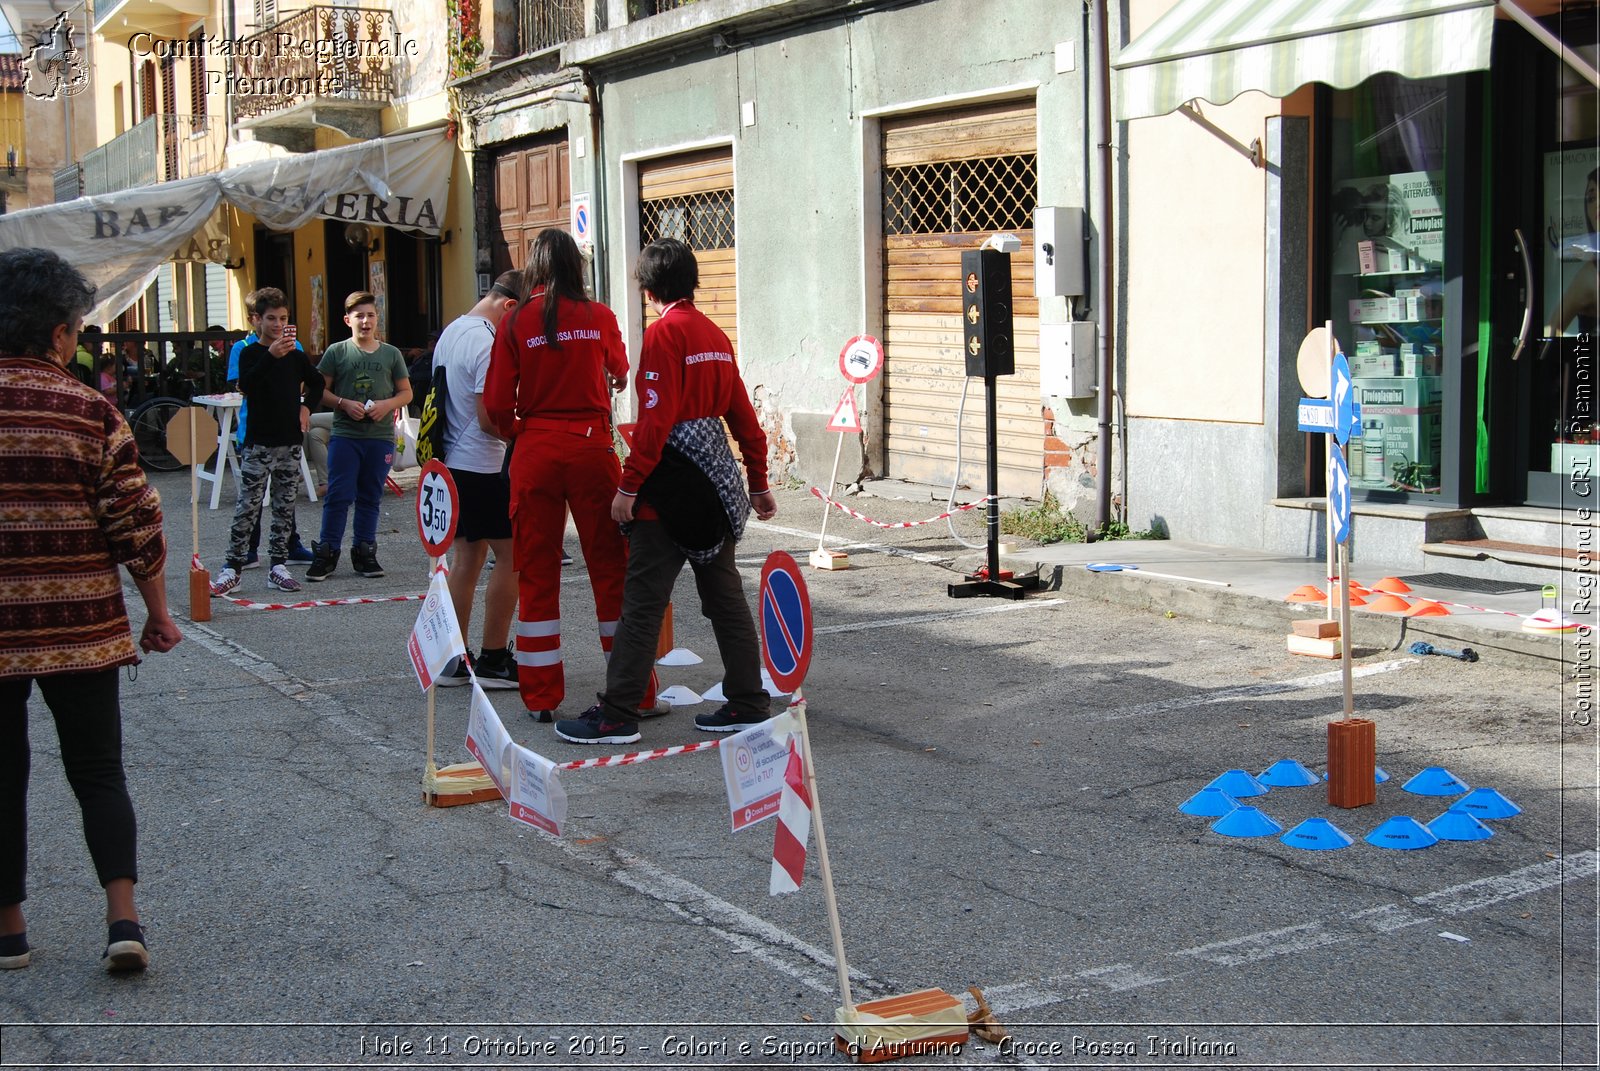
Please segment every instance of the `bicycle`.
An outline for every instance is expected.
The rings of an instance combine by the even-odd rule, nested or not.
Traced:
[[[174,471],[185,467],[167,448],[166,429],[172,417],[193,403],[169,395],[149,398],[133,407],[127,415],[142,464],[154,471]]]

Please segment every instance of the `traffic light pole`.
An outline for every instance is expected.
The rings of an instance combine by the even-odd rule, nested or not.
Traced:
[[[997,597],[1021,600],[1029,591],[1037,590],[1039,583],[1037,575],[1020,578],[1003,578],[999,563],[999,540],[1000,532],[997,443],[997,384],[995,375],[984,376],[986,403],[987,495],[986,533],[987,566],[958,583],[948,585],[948,595],[953,598]]]

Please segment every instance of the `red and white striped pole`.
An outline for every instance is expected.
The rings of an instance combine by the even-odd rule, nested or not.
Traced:
[[[772,896],[798,891],[803,878],[812,815],[811,800],[806,784],[803,761],[791,735],[788,746],[789,750],[776,825],[769,891]]]

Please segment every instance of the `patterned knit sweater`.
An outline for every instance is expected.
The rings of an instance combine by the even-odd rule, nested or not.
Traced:
[[[140,580],[161,576],[167,554],[159,496],[143,477],[131,431],[119,411],[105,397],[43,358],[0,356],[0,679],[107,668],[138,661],[123,598],[119,562]]]

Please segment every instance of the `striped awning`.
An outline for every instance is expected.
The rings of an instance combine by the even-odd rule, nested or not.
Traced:
[[[1181,0],[1122,50],[1112,67],[1119,71],[1118,119],[1166,114],[1194,98],[1222,105],[1245,91],[1255,90],[1280,98],[1313,81],[1347,89],[1382,71],[1417,79],[1489,68],[1495,0]]]

